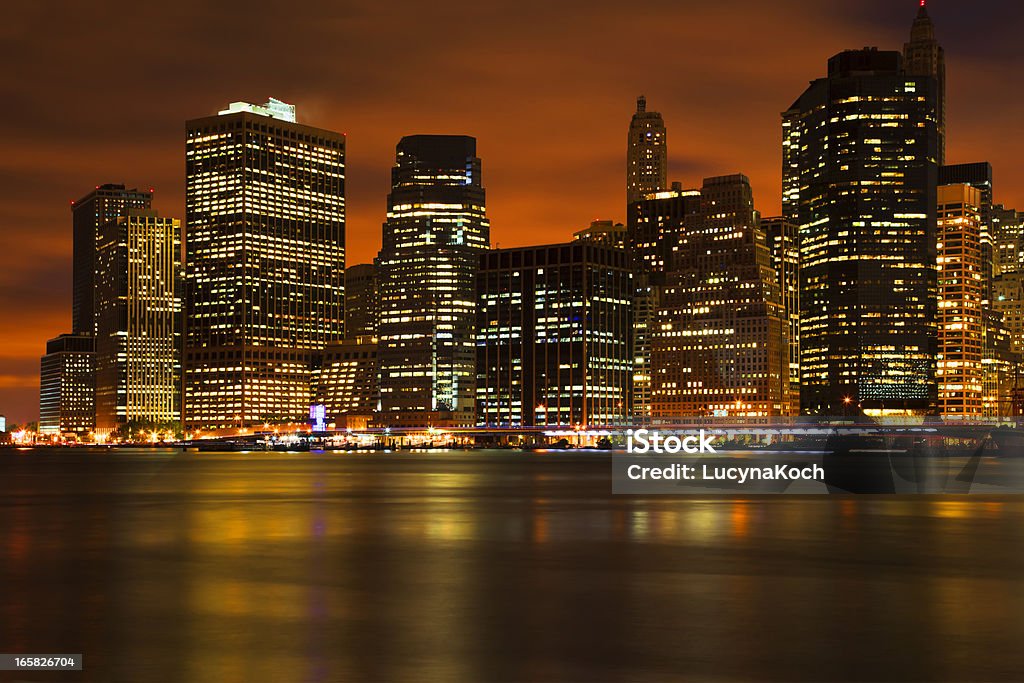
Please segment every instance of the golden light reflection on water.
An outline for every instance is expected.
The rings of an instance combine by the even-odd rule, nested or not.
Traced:
[[[1024,670],[1013,646],[1024,636],[1024,500],[983,498],[661,497],[610,496],[607,463],[545,460],[543,465],[504,456],[498,461],[434,458],[276,458],[272,456],[149,462],[111,478],[104,470],[83,469],[68,477],[7,478],[15,504],[0,504],[1,585],[17,588],[0,609],[0,640],[33,649],[62,632],[93,654],[98,679],[135,680],[142,661],[167,680],[261,681],[266,680],[594,680],[603,678],[665,680],[684,674],[700,679],[806,678],[832,671],[860,674],[887,667],[897,679],[911,660],[942,679],[971,671],[973,654],[1003,647],[985,673]]]

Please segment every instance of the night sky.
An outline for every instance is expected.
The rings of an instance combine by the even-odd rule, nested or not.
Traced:
[[[649,109],[663,113],[668,130],[670,178],[693,188],[706,176],[742,172],[751,177],[758,207],[766,216],[780,211],[780,115],[812,79],[824,75],[827,57],[846,48],[902,49],[917,9],[917,0],[657,2],[646,1],[474,2],[219,2],[180,0],[162,3],[65,2],[5,3],[0,22],[3,145],[0,157],[0,259],[0,413],[17,422],[38,418],[38,363],[47,339],[71,328],[71,201],[107,181],[155,189],[155,207],[168,216],[183,218],[184,120],[215,113],[232,100],[263,103],[270,95],[297,105],[299,122],[348,133],[348,264],[370,261],[378,249],[395,144],[402,135],[418,133],[470,134],[477,137],[494,243],[507,246],[565,240],[596,217],[624,220],[625,137],[637,94],[646,94]],[[947,160],[951,163],[987,160],[995,167],[995,201],[1024,209],[1024,166],[1020,161],[1024,8],[1017,0],[929,0],[929,9],[946,52],[949,93]]]

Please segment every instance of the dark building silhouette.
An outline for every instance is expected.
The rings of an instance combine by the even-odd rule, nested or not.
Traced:
[[[147,209],[151,207],[152,191],[140,191],[136,189],[126,189],[124,184],[104,184],[98,186],[79,200],[72,203],[73,229],[73,277],[72,330],[76,333],[94,333],[95,328],[94,309],[96,246],[99,228],[122,215],[129,209]]]
[[[937,131],[938,143],[937,160],[940,165],[945,161],[946,111],[946,72],[944,51],[936,39],[934,25],[927,11],[925,0],[921,0],[918,13],[912,26],[910,41],[904,45],[904,62],[907,75],[931,77],[936,80]]]
[[[487,251],[482,257],[477,283],[477,424],[489,426],[524,426],[547,425],[568,427],[624,424],[630,404],[632,279],[625,250],[585,241],[569,243]]]
[[[667,132],[661,114],[646,110],[646,98],[641,96],[637,98],[637,107],[630,123],[627,146],[626,193],[628,205],[647,194],[667,188]]]
[[[380,313],[378,326],[382,421],[386,425],[427,426],[469,426],[475,422],[474,400],[476,367],[474,342],[476,277],[480,254],[489,248],[489,223],[486,217],[484,189],[475,138],[455,135],[417,135],[404,137],[397,146],[387,218],[383,228],[383,245],[377,260]]]
[[[921,414],[935,412],[937,397],[935,380],[937,285],[936,254],[937,113],[938,87],[934,77],[905,74],[900,53],[866,49],[840,53],[829,60],[827,77],[816,79],[783,115],[783,206],[786,219],[799,226],[801,247],[801,401],[804,412],[839,415],[851,404],[873,415]]]
[[[377,283],[377,272],[375,264],[359,264],[347,268],[345,272],[345,324],[346,338],[350,339],[360,336],[376,336],[379,311],[379,295]]]
[[[312,353],[343,338],[345,243],[345,137],[341,134],[296,123],[294,107],[273,99],[265,105],[234,103],[218,115],[191,120],[186,123],[186,227],[185,423],[188,429],[240,427],[307,420],[309,415]]]

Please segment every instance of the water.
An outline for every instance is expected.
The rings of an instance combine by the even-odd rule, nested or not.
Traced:
[[[162,681],[452,681],[875,680],[1024,680],[1024,497],[631,497],[610,495],[610,458],[599,454],[548,455],[495,452],[348,455],[50,451],[0,451],[0,652],[83,652],[84,672],[17,674],[17,680]]]

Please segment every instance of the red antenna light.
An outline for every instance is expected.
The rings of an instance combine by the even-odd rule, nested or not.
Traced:
[[[926,0],[920,0],[920,7],[925,7],[926,5]]]

